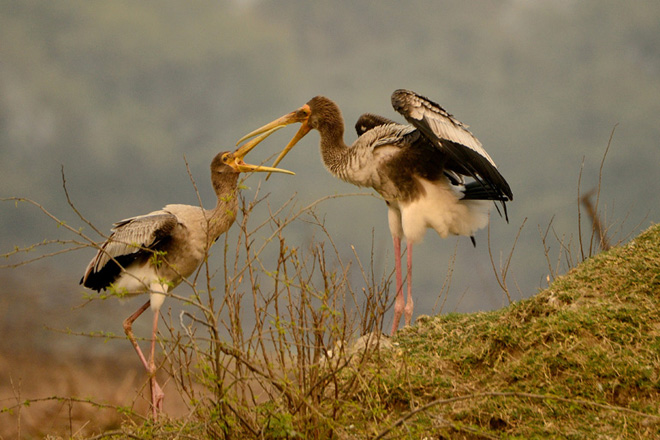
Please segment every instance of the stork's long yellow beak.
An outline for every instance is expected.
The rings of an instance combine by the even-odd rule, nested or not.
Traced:
[[[281,117],[255,130],[242,137],[238,142],[239,143],[254,136],[262,134],[254,140],[259,139],[257,143],[259,143],[273,132],[284,126],[299,122],[302,124],[299,130],[282,151],[272,166],[276,166],[286,155],[312,128],[308,125],[308,121],[311,111],[310,106],[306,104],[296,110]]]
[[[261,135],[253,139],[237,149],[233,154],[234,160],[234,168],[241,172],[266,172],[270,173],[275,172],[295,175],[295,173],[287,170],[272,167],[248,164],[244,162],[245,156],[255,147],[267,137],[274,132],[284,127],[286,125],[279,124],[268,128],[269,129],[263,131]],[[245,137],[237,143],[237,145],[244,139],[248,139]]]

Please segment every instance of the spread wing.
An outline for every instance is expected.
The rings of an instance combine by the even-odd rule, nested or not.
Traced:
[[[507,182],[499,172],[494,162],[473,134],[468,130],[468,126],[457,120],[440,106],[432,101],[411,91],[399,89],[395,91],[391,98],[394,109],[401,114],[433,145],[447,155],[447,168],[455,172],[472,177],[482,185],[499,193],[502,201],[513,200],[512,192]]]
[[[151,249],[157,249],[158,245],[169,238],[172,231],[178,224],[177,216],[166,211],[156,211],[149,214],[129,218],[113,224],[112,233],[106,242],[102,244],[97,254],[90,262],[80,282],[86,287],[96,290],[100,290],[106,287],[115,280],[121,270],[117,263],[122,267],[126,267],[143,253]]]

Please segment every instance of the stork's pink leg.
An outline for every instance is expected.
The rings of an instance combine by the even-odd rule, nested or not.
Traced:
[[[133,314],[124,320],[123,325],[125,333],[135,349],[137,353],[145,368],[145,369],[149,370],[149,365],[138,344],[134,336],[132,329],[132,325],[135,320],[150,306],[150,301],[148,301],[143,305]]]
[[[158,317],[158,312],[154,313],[154,332],[152,341],[151,358],[148,362],[138,344],[132,330],[132,324],[150,305],[151,301],[149,300],[123,322],[124,329],[127,336],[137,353],[143,365],[149,374],[151,388],[153,412],[155,418],[157,414],[157,410],[161,409],[164,395],[161,389],[155,379],[155,362],[154,362],[156,329]],[[159,400],[155,398],[159,396]]]
[[[410,325],[413,312],[414,305],[412,295],[412,254],[413,246],[411,242],[407,241],[407,298],[405,308],[405,322],[406,326]]]
[[[396,296],[394,308],[394,313],[392,331],[392,335],[397,331],[402,313],[403,313],[405,304],[404,301],[402,279],[401,256],[401,242],[400,238],[393,236],[395,262],[396,282]]]
[[[152,334],[151,351],[148,371],[150,375],[150,379],[152,400],[152,407],[154,419],[156,418],[159,411],[162,411],[164,397],[164,393],[156,381],[155,350],[159,312],[154,310],[153,329]]]

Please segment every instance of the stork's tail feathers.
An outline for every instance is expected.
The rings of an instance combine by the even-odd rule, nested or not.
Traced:
[[[475,181],[465,184],[463,191],[464,196],[463,197],[464,200],[484,200],[505,201],[509,201],[509,199],[499,191],[494,188],[490,186],[484,185],[480,182]]]
[[[508,222],[508,214],[505,201],[506,202],[511,200],[500,191],[489,185],[485,185],[477,181],[464,184],[463,195],[463,200],[490,200],[501,203],[506,221]],[[498,213],[502,214],[497,203],[496,206]]]

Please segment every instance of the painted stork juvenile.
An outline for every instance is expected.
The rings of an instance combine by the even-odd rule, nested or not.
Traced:
[[[507,222],[506,202],[513,198],[511,189],[491,158],[467,127],[437,104],[427,98],[407,90],[397,90],[391,96],[392,106],[412,125],[402,125],[381,116],[370,114],[363,114],[356,125],[359,138],[350,146],[343,143],[344,121],[340,110],[334,102],[323,96],[315,97],[301,107],[246,135],[239,142],[277,127],[298,122],[303,125],[275,161],[274,166],[278,164],[297,142],[313,129],[319,130],[321,156],[326,167],[332,174],[340,179],[361,187],[372,187],[384,198],[388,207],[389,228],[393,239],[395,257],[396,295],[392,333],[398,329],[401,316],[405,312],[405,324],[410,325],[413,310],[412,287],[412,246],[421,240],[427,228],[434,228],[443,239],[451,234],[469,236],[474,244],[474,232],[486,226],[490,201],[500,202]],[[404,302],[401,263],[401,237],[407,240],[407,301]]]
[[[210,246],[233,224],[238,209],[237,188],[238,177],[241,172],[279,172],[295,174],[289,171],[268,167],[246,164],[243,160],[246,154],[273,131],[282,127],[277,127],[233,152],[223,152],[216,155],[211,164],[211,181],[217,197],[216,208],[208,210],[200,207],[180,204],[170,204],[160,210],[123,220],[114,224],[111,235],[99,247],[96,256],[90,261],[80,282],[85,287],[98,291],[109,289],[119,295],[134,295],[148,292],[151,298],[123,323],[125,333],[135,349],[150,378],[152,412],[154,419],[162,408],[164,393],[156,381],[155,348],[159,311],[167,294],[186,278],[193,274],[204,259]],[[148,361],[139,347],[132,330],[132,323],[150,306],[153,312],[153,324],[150,356]]]

